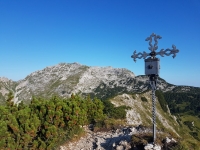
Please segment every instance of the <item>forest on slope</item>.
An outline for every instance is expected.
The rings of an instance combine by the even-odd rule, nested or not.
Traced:
[[[182,93],[176,92],[177,93],[171,92],[165,92],[167,93],[163,93],[165,99],[168,104],[170,110],[173,115],[175,115],[180,126],[183,127],[184,125],[187,126],[188,131],[190,135],[200,142],[200,93],[198,92],[186,92]]]

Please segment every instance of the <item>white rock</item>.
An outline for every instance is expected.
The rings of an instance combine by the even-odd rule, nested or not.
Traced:
[[[172,138],[172,141],[176,143],[177,141],[176,140]]]
[[[143,148],[146,150],[161,150],[161,146],[157,145],[153,146],[153,144],[148,144]]]
[[[60,146],[60,150],[67,150],[65,146]]]
[[[153,148],[153,144],[148,144],[143,148],[146,150],[151,150]]]
[[[166,139],[166,143],[170,143],[171,142],[171,138],[170,140],[167,136]]]
[[[117,145],[116,150],[124,150],[124,148],[121,144],[120,146],[118,146]]]
[[[152,149],[155,150],[161,150],[161,146],[157,145]]]

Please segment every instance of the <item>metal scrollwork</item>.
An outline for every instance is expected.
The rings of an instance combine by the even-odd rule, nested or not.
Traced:
[[[138,59],[144,58],[145,59],[148,55],[149,57],[149,54],[145,52],[141,53],[141,52],[137,54],[136,53],[136,49],[131,57],[132,58],[133,58],[136,63],[136,58],[140,58]]]
[[[169,48],[165,50],[163,49],[160,50],[160,52],[157,52],[156,55],[160,55],[160,56],[164,57],[164,55],[168,56],[172,54],[174,55],[171,57],[175,58],[176,57],[176,53],[180,52],[179,51],[178,48],[177,50],[175,45],[172,45],[172,49],[169,49]]]
[[[172,44],[172,49],[168,49],[170,48],[163,50],[165,49],[161,49],[160,52],[155,52],[158,48],[158,39],[161,39],[162,37],[158,35],[157,35],[154,33],[152,33],[149,38],[148,36],[145,41],[149,41],[149,46],[151,46],[147,48],[152,52],[150,53],[142,52],[144,53],[139,52],[137,55],[136,50],[134,52],[132,56],[130,57],[136,62],[137,57],[139,59],[144,58],[144,59],[148,56],[156,57],[154,56],[159,55],[163,57],[164,57],[164,55],[168,56],[172,54],[173,56],[171,57],[175,58],[176,57],[176,53],[180,52],[179,51],[174,44],[173,46]],[[153,38],[155,43],[153,44],[152,45],[152,40]]]
[[[149,36],[151,37],[147,37],[145,41],[149,41],[149,47],[150,45],[149,50],[151,50],[152,52],[158,49],[157,43],[158,45],[158,39],[161,39],[162,37],[153,33]],[[154,43],[155,41],[154,46],[150,43],[152,43],[152,38],[154,38]]]

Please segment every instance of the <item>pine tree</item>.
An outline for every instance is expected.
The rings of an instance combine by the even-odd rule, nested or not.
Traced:
[[[6,102],[8,106],[13,106],[14,104],[12,100],[13,100],[14,96],[12,92],[11,91],[8,93],[8,97],[6,101]]]

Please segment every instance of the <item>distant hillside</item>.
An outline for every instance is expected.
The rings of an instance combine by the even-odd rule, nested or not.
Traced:
[[[125,92],[127,93],[131,93],[135,92],[140,93],[145,91],[149,89],[148,77],[144,76],[135,76],[134,73],[124,68],[100,67],[91,67],[83,65],[76,63],[61,63],[54,66],[44,68],[43,70],[36,71],[27,76],[26,78],[17,82],[4,78],[0,78],[0,98],[1,102],[5,101],[6,97],[9,92],[12,92],[14,96],[14,102],[18,103],[22,101],[29,103],[33,96],[51,97],[53,95],[58,95],[62,97],[69,97],[73,93],[78,93],[84,95],[90,94],[91,96],[95,96],[101,99],[105,99]],[[200,88],[193,87],[187,86],[178,86],[167,83],[164,79],[159,78],[158,85],[158,89],[159,89],[165,92],[167,91],[180,92],[199,92]]]

